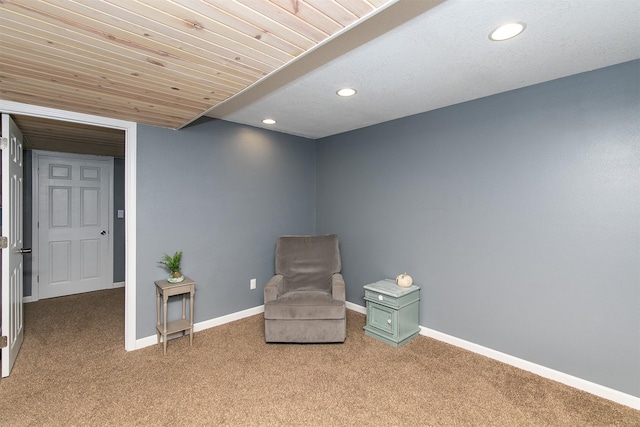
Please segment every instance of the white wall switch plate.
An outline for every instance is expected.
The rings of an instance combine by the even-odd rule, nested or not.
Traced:
[[[250,289],[256,289],[256,279],[251,279],[250,282]]]
[[[120,218],[124,218],[124,210],[117,210],[117,218],[122,219]]]

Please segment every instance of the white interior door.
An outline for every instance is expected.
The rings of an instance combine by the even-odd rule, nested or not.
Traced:
[[[105,289],[113,287],[113,264],[110,205],[111,201],[113,158],[73,155],[69,157],[54,155],[49,156],[38,155],[38,279],[39,299],[48,298]]]
[[[7,248],[2,249],[2,300],[0,305],[2,309],[2,335],[7,337],[7,346],[3,348],[1,353],[2,363],[2,378],[9,375],[21,346],[24,334],[23,321],[23,229],[22,225],[23,213],[23,159],[22,134],[9,115],[2,113],[2,235],[7,238],[8,243]]]

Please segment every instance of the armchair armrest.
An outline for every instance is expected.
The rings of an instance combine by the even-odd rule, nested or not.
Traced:
[[[270,301],[275,300],[281,295],[283,286],[283,275],[274,275],[269,281],[266,285],[264,289],[264,301],[265,303]]]
[[[331,281],[332,285],[332,298],[336,300],[342,301],[346,301],[345,286],[344,280],[342,275],[338,273],[332,275]]]

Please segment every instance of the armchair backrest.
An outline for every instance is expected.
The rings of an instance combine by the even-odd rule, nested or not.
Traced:
[[[341,272],[341,259],[339,249],[338,236],[334,235],[310,236],[283,236],[277,239],[275,254],[275,273],[283,276],[284,292],[299,290],[318,290],[331,291],[331,275]]]

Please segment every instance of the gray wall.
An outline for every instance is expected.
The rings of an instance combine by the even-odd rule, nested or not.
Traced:
[[[339,233],[348,300],[364,306],[362,285],[407,271],[422,289],[420,325],[640,397],[640,84],[640,61],[634,61],[319,140],[317,148],[317,233]]]
[[[125,219],[117,217],[117,210],[124,210],[125,200],[125,185],[124,180],[125,160],[121,158],[114,158],[113,185],[114,185],[113,214],[113,278],[114,283],[125,282]]]
[[[203,321],[262,305],[264,286],[274,273],[274,250],[276,237],[283,234],[313,234],[315,214],[315,141],[221,121],[203,120],[180,131],[140,125],[138,129],[137,202],[137,338],[155,335],[155,281],[166,278],[168,273],[156,264],[163,254],[184,250],[182,272],[197,281],[195,303],[195,322]],[[181,311],[177,300],[170,309],[174,318]],[[250,278],[257,278],[258,290],[249,290]]]

